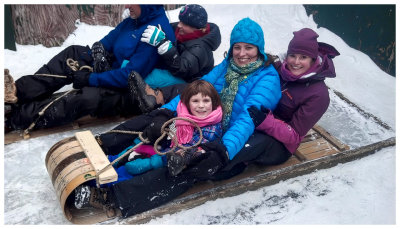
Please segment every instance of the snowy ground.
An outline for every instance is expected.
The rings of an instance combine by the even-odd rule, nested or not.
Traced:
[[[396,166],[395,147],[389,147],[365,158],[314,173],[291,179],[238,196],[210,201],[195,208],[153,220],[148,224],[343,224],[396,224],[396,182],[395,178]],[[314,29],[320,36],[319,41],[328,43],[336,47],[341,55],[334,59],[338,77],[326,80],[328,87],[340,92],[364,110],[376,116],[392,128],[388,131],[370,118],[365,118],[331,91],[331,105],[319,124],[343,142],[354,148],[380,141],[395,136],[395,92],[396,80],[379,69],[368,56],[347,46],[341,38],[324,28],[319,28],[312,18],[307,16],[303,5],[205,5],[210,21],[219,25],[222,36],[222,43],[214,55],[217,64],[222,61],[224,51],[228,50],[230,32],[237,21],[244,17],[249,17],[258,22],[264,30],[267,52],[275,54],[285,52],[293,31],[306,27]],[[62,139],[74,135],[74,131],[33,139],[4,146],[4,224],[71,224],[64,218],[44,164],[46,153],[51,146]],[[14,78],[33,73],[53,56],[71,44],[90,45],[108,33],[112,28],[104,26],[91,26],[84,24],[79,24],[76,31],[65,41],[62,47],[46,48],[42,46],[17,45],[17,51],[4,50],[4,67],[9,69]],[[102,133],[113,127],[116,123],[90,129],[95,133]],[[177,11],[168,12],[171,21],[177,21]]]

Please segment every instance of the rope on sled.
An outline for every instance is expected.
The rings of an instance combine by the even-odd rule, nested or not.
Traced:
[[[64,93],[60,96],[56,98],[47,105],[40,111],[39,111],[38,115],[39,115],[35,120],[34,122],[30,124],[30,126],[26,129],[25,129],[23,133],[25,139],[26,138],[29,136],[29,132],[34,128],[38,120],[43,116],[45,111],[53,104],[58,100],[70,93],[74,91],[76,91],[76,89],[72,89]]]
[[[73,58],[68,58],[66,61],[67,66],[70,67],[71,70],[76,71],[80,70],[87,69],[91,72],[93,72],[93,68],[87,65],[81,66],[80,68],[79,63],[79,62],[72,59]],[[57,78],[68,78],[68,76],[63,75],[49,74],[41,73],[37,73],[34,75],[41,76],[45,76]]]
[[[189,149],[197,147],[202,141],[203,137],[203,134],[201,129],[198,125],[197,123],[190,119],[180,117],[176,117],[171,119],[164,123],[162,127],[161,126],[161,131],[162,135],[155,141],[154,148],[155,152],[160,155],[164,155],[173,152],[177,148],[179,148],[185,151]],[[198,129],[200,135],[199,139],[194,145],[187,147],[180,144],[178,142],[176,135],[172,135],[172,132],[167,126],[176,120],[183,120],[188,122]],[[163,153],[158,150],[158,144],[165,136],[169,136],[174,143],[173,147],[170,150]]]
[[[29,133],[35,126],[39,119],[43,116],[45,111],[53,104],[58,100],[70,93],[74,91],[76,91],[76,89],[71,89],[73,90],[66,91],[65,93],[58,97],[53,100],[41,110],[38,114],[39,115],[35,120],[33,123],[31,123],[29,127],[23,131],[23,135],[24,139],[30,138],[29,137]],[[85,65],[80,67],[78,61],[74,61],[72,58],[68,58],[66,61],[67,66],[71,68],[71,70],[76,71],[84,69],[88,69],[91,72],[93,72],[93,68],[89,66]],[[44,74],[38,73],[34,75],[41,76],[45,76],[57,78],[69,78],[66,76],[62,75],[48,74]]]
[[[186,150],[196,147],[202,142],[203,136],[201,128],[192,120],[185,118],[180,117],[176,117],[171,119],[164,123],[161,129],[162,135],[155,141],[154,145],[154,149],[157,154],[162,155],[173,152],[177,147],[181,149]],[[186,147],[178,143],[177,137],[173,135],[171,130],[166,127],[170,124],[176,120],[183,120],[189,122],[198,129],[200,135],[199,140],[196,144],[192,145],[193,146]],[[131,153],[142,144],[149,143],[149,139],[144,139],[142,135],[143,132],[133,131],[111,130],[105,133],[111,133],[134,134],[138,134],[142,142],[139,143],[114,160],[112,162],[96,173],[96,183],[97,187],[100,187],[99,178],[100,174],[102,173],[119,161],[123,158]],[[158,144],[165,136],[169,136],[174,143],[173,148],[166,152],[162,153],[157,148]]]
[[[91,72],[93,72],[93,68],[87,65],[86,65],[79,67],[79,65],[78,61],[73,60],[72,58],[68,58],[67,61],[66,60],[68,66],[74,71],[83,70],[83,69],[87,69]]]

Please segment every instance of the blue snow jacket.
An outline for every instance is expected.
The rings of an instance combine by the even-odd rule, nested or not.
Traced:
[[[112,70],[101,73],[91,73],[89,80],[89,85],[97,87],[108,87],[127,88],[127,82],[129,74],[132,70],[135,70],[145,78],[154,68],[158,60],[159,56],[157,52],[157,48],[140,41],[142,34],[149,24],[156,26],[161,25],[162,29],[166,34],[167,38],[172,41],[175,41],[175,36],[162,5],[141,5],[141,16],[137,19],[127,18],[117,25],[117,27],[111,31],[104,38],[100,40],[104,47],[107,51],[114,54],[115,58],[114,62],[112,64]],[[129,61],[127,65],[121,68],[121,66],[124,61]]]
[[[267,67],[262,66],[250,75],[244,81],[239,84],[239,88],[234,101],[229,128],[223,135],[222,140],[227,149],[230,160],[242,149],[255,128],[254,124],[247,110],[248,107],[254,106],[258,108],[264,106],[272,110],[274,110],[281,96],[279,76],[274,67],[271,65]],[[222,63],[218,65],[208,74],[201,78],[213,84],[218,93],[222,93],[221,92],[225,83],[225,76],[229,62],[226,58]],[[178,96],[169,103],[162,106],[175,112],[180,96]]]

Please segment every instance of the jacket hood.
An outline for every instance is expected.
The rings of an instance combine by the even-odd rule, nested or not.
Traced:
[[[201,39],[207,44],[210,46],[213,51],[214,51],[220,46],[221,42],[221,34],[219,28],[216,24],[212,23],[208,23],[210,26],[210,33],[200,38]]]
[[[155,18],[156,18],[160,15],[165,14],[165,9],[164,11],[163,5],[140,5],[141,9],[141,14],[139,18],[137,19],[136,19],[139,25],[148,23],[150,21]]]
[[[282,63],[274,64],[283,80],[287,81],[306,82],[316,80],[325,80],[325,78],[332,78],[336,77],[334,65],[332,59],[340,54],[334,47],[328,44],[322,42],[318,42],[319,46],[318,51],[318,57],[319,59],[317,65],[312,67],[314,68],[311,72],[307,72],[299,76],[293,76],[290,72],[286,67],[286,60]]]

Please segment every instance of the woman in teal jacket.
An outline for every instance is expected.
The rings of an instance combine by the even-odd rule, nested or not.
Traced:
[[[227,150],[230,161],[242,149],[249,137],[253,132],[255,127],[249,114],[247,108],[254,106],[256,107],[265,106],[272,110],[274,110],[281,96],[279,77],[277,72],[272,65],[266,66],[267,56],[264,52],[264,36],[261,27],[255,22],[248,18],[244,18],[232,29],[229,52],[226,58],[208,74],[202,77],[202,79],[212,83],[222,98],[224,107],[224,133],[222,141]],[[255,57],[245,65],[241,66],[237,64],[234,55],[237,43],[248,44],[255,46],[258,52],[256,59]],[[175,112],[179,96],[163,107]],[[239,52],[238,59],[244,59],[249,58]],[[238,88],[233,90],[233,84],[237,84]],[[242,70],[243,73],[233,74]]]

